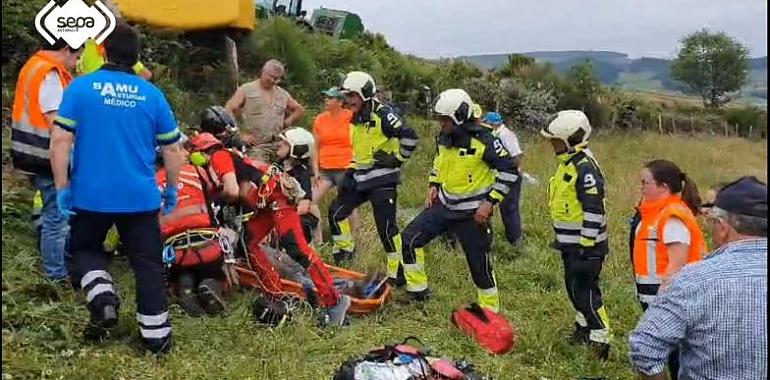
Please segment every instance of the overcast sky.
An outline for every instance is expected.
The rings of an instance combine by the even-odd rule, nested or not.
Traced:
[[[609,50],[627,53],[632,56],[672,57],[676,52],[678,41],[686,34],[704,27],[727,32],[749,47],[751,56],[767,55],[767,0],[304,0],[303,5],[310,15],[313,9],[320,6],[351,11],[360,15],[366,29],[384,34],[391,45],[400,51],[431,58],[464,55],[552,50]]]

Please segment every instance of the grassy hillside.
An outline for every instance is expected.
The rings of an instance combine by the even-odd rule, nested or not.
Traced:
[[[605,85],[616,85],[623,89],[661,92],[681,95],[682,85],[670,77],[670,59],[644,57],[633,59],[622,53],[607,51],[543,51],[541,52],[526,52],[521,54],[534,58],[539,62],[549,62],[560,72],[566,72],[574,65],[588,60],[592,62],[599,78]],[[767,106],[767,56],[750,59],[749,83],[745,87],[740,99],[743,103],[763,105]],[[458,57],[485,69],[498,68],[507,63],[507,54],[490,54]]]
[[[123,301],[118,338],[102,348],[83,344],[79,338],[87,317],[82,294],[43,281],[28,217],[30,193],[21,177],[12,175],[6,166],[3,171],[2,285],[3,379],[328,379],[342,361],[380,344],[398,341],[414,334],[441,355],[467,358],[496,379],[574,379],[580,376],[603,376],[612,380],[635,379],[627,360],[627,337],[641,314],[635,298],[626,245],[627,221],[637,197],[638,170],[645,161],[661,157],[676,161],[700,184],[702,193],[711,184],[750,173],[766,180],[767,142],[749,142],[742,139],[709,138],[672,138],[651,134],[626,135],[618,134],[595,137],[592,145],[608,180],[609,229],[612,250],[602,276],[605,298],[616,336],[610,362],[600,364],[586,350],[566,344],[574,316],[563,288],[562,270],[559,256],[547,247],[552,236],[544,200],[548,176],[557,166],[549,147],[537,136],[521,136],[526,154],[525,169],[540,179],[541,185],[524,187],[522,210],[526,239],[521,247],[513,250],[501,237],[501,224],[496,220],[494,250],[497,277],[502,298],[502,311],[516,327],[518,343],[512,354],[496,357],[487,355],[450,325],[448,317],[453,308],[475,297],[463,254],[434,242],[428,249],[427,268],[435,298],[423,306],[410,306],[398,302],[405,296],[400,290],[380,313],[353,319],[350,328],[323,330],[315,327],[307,310],[300,313],[294,322],[273,330],[251,323],[249,305],[252,294],[244,291],[230,296],[231,309],[226,317],[195,319],[184,316],[176,305],[171,310],[176,345],[168,357],[161,359],[140,355],[137,349],[133,282],[125,260],[117,260],[112,267]],[[419,209],[424,196],[429,165],[434,150],[429,137],[437,131],[433,123],[413,119],[422,139],[416,155],[405,167],[404,183],[400,186],[399,215],[403,226]],[[363,207],[365,223],[358,236],[360,255],[353,267],[362,270],[373,264],[385,265],[368,206]]]

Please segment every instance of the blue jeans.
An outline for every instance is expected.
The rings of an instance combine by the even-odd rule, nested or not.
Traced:
[[[40,247],[45,275],[50,279],[55,280],[63,279],[67,277],[68,273],[65,262],[66,243],[69,235],[69,223],[61,214],[57,206],[56,197],[56,192],[54,181],[51,177],[39,175],[33,175],[31,179],[33,186],[42,193],[43,206],[41,216],[41,232]]]
[[[505,234],[507,241],[511,244],[515,244],[520,241],[522,234],[520,211],[519,207],[522,183],[521,178],[512,185],[510,190],[506,197],[500,204],[500,209],[501,215],[505,229]]]

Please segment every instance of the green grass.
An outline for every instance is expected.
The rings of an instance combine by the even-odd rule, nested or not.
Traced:
[[[473,300],[475,292],[462,254],[435,242],[429,246],[427,264],[434,298],[422,308],[398,303],[403,294],[399,291],[380,313],[354,318],[349,328],[324,330],[317,328],[308,312],[299,313],[295,321],[274,330],[251,323],[249,305],[252,294],[244,291],[230,297],[231,309],[226,317],[196,319],[185,317],[177,306],[172,306],[175,346],[170,355],[160,360],[142,354],[137,350],[133,279],[124,261],[116,261],[113,266],[123,301],[118,331],[121,336],[102,347],[87,345],[79,340],[87,317],[83,296],[63,287],[56,287],[43,280],[31,230],[26,221],[28,207],[17,203],[30,198],[28,190],[3,180],[3,246],[2,269],[3,379],[328,379],[342,361],[383,343],[395,342],[415,334],[437,353],[455,358],[466,357],[486,373],[500,379],[572,379],[582,376],[604,376],[609,379],[635,379],[627,357],[627,338],[640,316],[629,267],[627,248],[627,220],[637,199],[638,171],[645,161],[664,157],[679,163],[704,191],[710,185],[748,173],[766,179],[767,144],[715,137],[666,137],[654,134],[597,136],[591,144],[608,181],[611,252],[602,275],[602,286],[614,333],[614,344],[609,363],[599,363],[587,350],[566,344],[574,315],[563,288],[562,269],[558,254],[546,247],[552,238],[546,207],[545,185],[556,164],[549,147],[537,136],[521,136],[527,153],[524,169],[541,180],[538,186],[525,186],[522,203],[526,243],[514,250],[502,240],[500,220],[496,220],[495,264],[502,300],[502,311],[517,329],[517,344],[513,352],[502,356],[489,356],[450,325],[448,317],[453,308]],[[400,216],[405,221],[416,214],[424,198],[429,162],[434,151],[427,128],[436,128],[422,123],[419,130],[423,138],[417,155],[407,166],[400,192]],[[362,270],[373,264],[385,265],[372,223],[370,207],[363,209],[365,225],[359,232],[359,258],[353,267]]]

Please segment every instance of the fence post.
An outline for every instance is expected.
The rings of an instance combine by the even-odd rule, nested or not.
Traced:
[[[752,123],[749,127],[749,132],[748,137],[751,138],[753,137],[753,125]]]
[[[695,133],[694,126],[693,116],[691,114],[689,118],[690,120],[690,131],[691,133]]]
[[[728,123],[725,121],[723,121],[723,124],[725,133],[725,137],[729,137],[729,130]]]
[[[676,129],[675,118],[673,115],[671,120],[672,122],[672,135],[676,136]]]
[[[662,134],[663,134],[662,121],[661,115],[659,113],[658,115],[658,121],[659,133]]]

